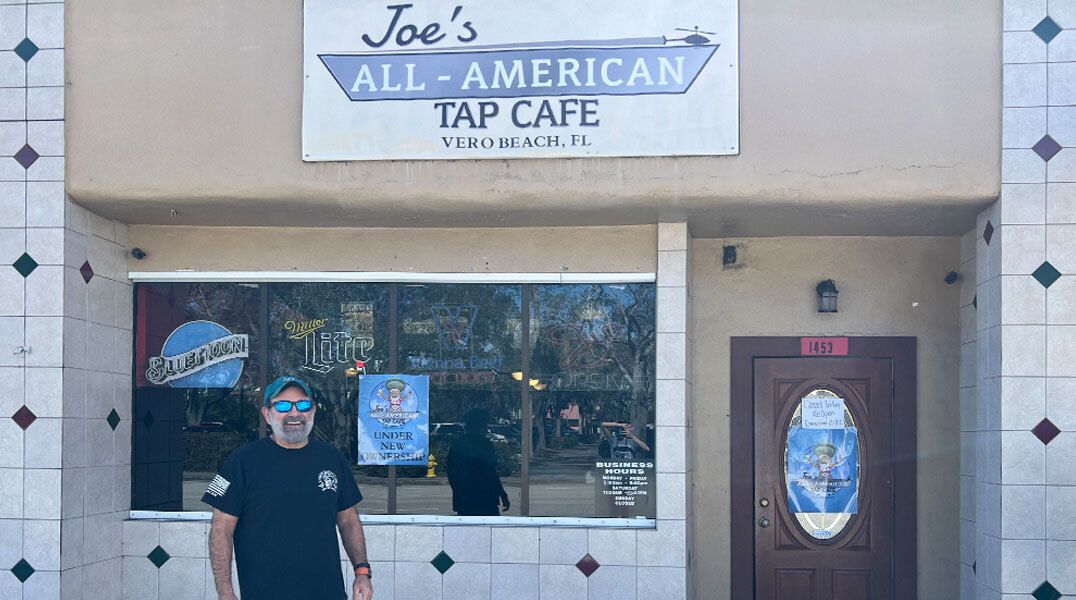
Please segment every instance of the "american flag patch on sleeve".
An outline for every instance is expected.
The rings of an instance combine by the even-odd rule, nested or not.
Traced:
[[[222,497],[224,496],[230,484],[230,482],[218,474],[211,481],[207,489],[206,493],[213,496]]]

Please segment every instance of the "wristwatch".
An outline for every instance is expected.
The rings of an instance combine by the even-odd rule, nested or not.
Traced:
[[[359,563],[355,563],[354,566],[356,576],[360,575],[364,575],[372,579],[372,573],[370,564],[366,562]]]

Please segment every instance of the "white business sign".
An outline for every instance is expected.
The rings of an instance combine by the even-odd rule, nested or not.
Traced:
[[[476,0],[436,1],[304,0],[304,49],[303,156],[306,161],[643,156],[725,155],[738,153],[738,0],[591,0],[584,2],[565,0]]]

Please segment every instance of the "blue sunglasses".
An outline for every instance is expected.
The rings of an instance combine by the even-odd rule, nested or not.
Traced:
[[[295,401],[279,400],[273,402],[272,406],[277,413],[286,413],[290,412],[293,406],[297,410],[302,413],[309,412],[313,406],[312,400],[308,399],[304,399]]]

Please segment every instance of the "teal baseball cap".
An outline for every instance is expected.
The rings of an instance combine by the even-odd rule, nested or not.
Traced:
[[[268,385],[265,391],[264,400],[264,405],[269,406],[271,400],[280,394],[286,388],[290,386],[296,386],[301,388],[306,392],[307,396],[312,398],[313,394],[310,387],[305,381],[293,376],[287,375],[278,378]]]

